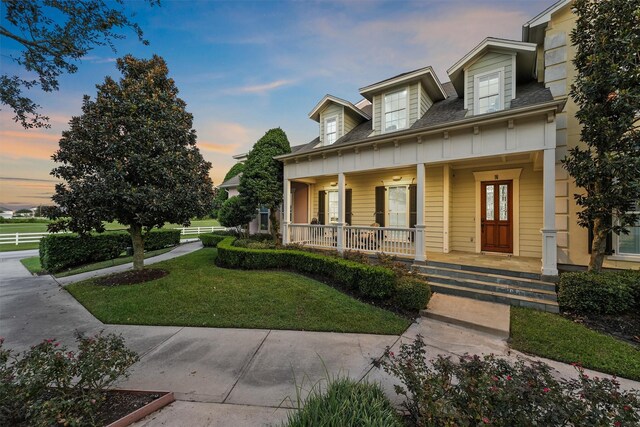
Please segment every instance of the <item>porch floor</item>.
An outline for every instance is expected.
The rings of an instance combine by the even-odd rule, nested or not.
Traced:
[[[426,257],[428,261],[465,265],[514,271],[540,274],[542,265],[541,259],[532,257],[526,257],[507,255],[498,255],[457,251],[452,251],[449,253],[443,253],[427,252]]]

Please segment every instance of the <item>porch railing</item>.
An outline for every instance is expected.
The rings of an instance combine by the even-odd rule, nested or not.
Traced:
[[[416,230],[407,228],[375,227],[351,226],[343,226],[342,230],[343,236],[342,241],[343,247],[340,249],[374,253],[381,252],[385,254],[414,257],[416,252],[415,247]],[[338,248],[338,240],[339,227],[332,225],[289,224],[289,243],[301,244],[312,247],[327,248]]]

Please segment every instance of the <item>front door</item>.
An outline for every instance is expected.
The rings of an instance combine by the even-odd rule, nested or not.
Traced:
[[[512,187],[513,181],[490,181],[481,183],[481,251],[513,253],[513,231],[512,208]]]

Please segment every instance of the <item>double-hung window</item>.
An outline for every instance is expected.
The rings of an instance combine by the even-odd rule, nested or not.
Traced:
[[[403,228],[408,227],[408,191],[407,186],[392,186],[387,188],[388,200],[388,227]]]
[[[640,256],[640,221],[633,226],[629,228],[629,234],[620,234],[618,237],[618,247],[616,253],[620,255]],[[635,209],[632,213],[640,214],[640,202],[635,204]]]
[[[339,213],[338,198],[338,191],[327,191],[327,205],[328,223],[337,223],[339,218],[338,217]]]
[[[502,71],[496,71],[475,77],[476,95],[476,110],[475,114],[483,114],[498,111],[502,109]]]
[[[261,207],[259,208],[258,223],[258,227],[260,232],[268,232],[269,230],[269,209],[265,207]]]
[[[336,142],[337,136],[337,117],[333,117],[325,120],[325,145],[330,145]]]
[[[384,99],[384,131],[387,132],[403,129],[407,126],[407,91],[406,88],[401,90],[385,94]]]

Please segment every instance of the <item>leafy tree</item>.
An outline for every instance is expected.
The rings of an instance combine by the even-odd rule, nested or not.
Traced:
[[[223,204],[228,198],[228,193],[225,189],[217,188],[213,203],[212,216],[215,219],[219,216],[219,211]],[[244,163],[235,163],[230,169],[224,177],[223,182],[225,182],[243,172],[244,168]]]
[[[592,226],[594,235],[589,270],[597,271],[601,269],[606,248],[606,239],[609,232],[626,233],[640,218],[629,213],[635,203],[640,200],[640,135],[638,127],[638,116],[640,108],[640,0],[578,0],[573,4],[578,23],[570,35],[576,50],[574,64],[577,70],[576,78],[571,90],[571,95],[579,108],[576,116],[582,126],[581,139],[584,144],[571,149],[563,164],[583,192],[574,196],[577,203],[583,209],[578,214],[578,224],[583,227]]]
[[[279,128],[268,130],[263,137],[259,139],[250,152],[245,164],[245,170],[240,180],[239,192],[247,204],[247,209],[255,213],[260,206],[268,208],[270,212],[271,233],[276,241],[278,233],[278,220],[276,212],[283,199],[283,164],[273,157],[292,152],[285,132]]]
[[[80,233],[104,230],[103,221],[116,221],[127,226],[132,238],[134,253],[134,268],[141,269],[144,261],[144,238],[153,227],[161,227],[167,222],[190,225],[190,218],[208,214],[211,205],[213,192],[209,172],[211,164],[205,161],[196,146],[196,133],[192,128],[193,116],[185,110],[186,103],[177,97],[178,91],[173,80],[169,78],[165,61],[158,55],[149,60],[137,59],[128,55],[117,60],[117,67],[123,75],[119,82],[107,77],[102,85],[97,86],[98,91],[95,101],[85,95],[82,109],[83,115],[71,118],[69,130],[63,132],[59,150],[52,157],[60,165],[53,169],[52,175],[67,182],[57,184],[53,199],[59,207],[52,219],[70,217],[50,226],[51,230],[66,229]]]
[[[247,208],[247,204],[245,200],[242,200],[242,196],[233,196],[225,201],[219,211],[218,219],[223,226],[228,227],[234,227],[239,228],[249,223],[255,215],[255,211]]]
[[[115,30],[128,28],[134,31],[141,42],[146,45],[141,28],[128,17],[123,8],[115,9],[113,1],[94,0],[1,0],[4,18],[0,27],[0,37],[18,42],[24,50],[17,56],[8,56],[26,71],[36,73],[36,79],[25,79],[19,76],[12,76],[4,74],[0,76],[0,101],[12,109],[15,115],[14,120],[21,123],[24,128],[48,127],[48,117],[41,115],[38,111],[40,106],[23,94],[23,90],[38,87],[46,92],[57,91],[59,86],[58,77],[64,73],[75,73],[78,67],[75,63],[95,47],[107,45],[115,51],[114,40],[125,38],[122,34],[118,34]],[[147,0],[151,6],[159,4],[159,0]],[[124,0],[114,1],[122,6]]]

